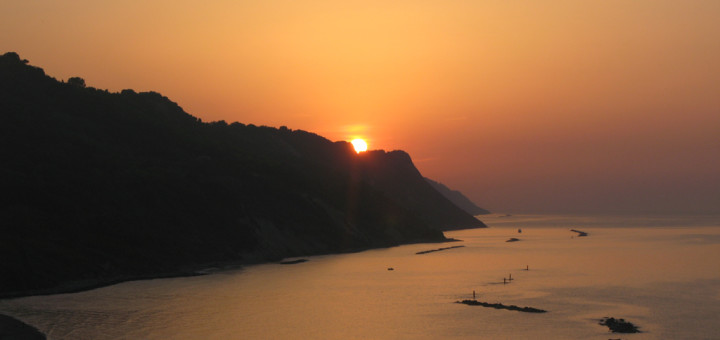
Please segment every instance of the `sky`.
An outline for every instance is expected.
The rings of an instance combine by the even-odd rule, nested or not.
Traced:
[[[370,149],[406,150],[424,175],[459,190],[482,207],[498,213],[720,213],[720,1],[714,0],[554,0],[534,1],[450,0],[436,1],[230,0],[106,1],[0,0],[0,53],[13,51],[61,81],[79,75],[89,86],[112,90],[158,91],[204,121],[221,120],[312,131],[333,141],[366,138]]]

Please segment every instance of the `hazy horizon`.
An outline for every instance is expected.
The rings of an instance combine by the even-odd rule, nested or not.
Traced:
[[[6,1],[0,4],[1,53],[13,51],[56,78],[83,77],[89,86],[117,91],[128,88],[160,92],[203,121],[221,120],[306,130],[333,140],[367,139],[370,149],[406,150],[424,175],[463,192],[478,205],[494,212],[554,213],[585,212],[627,213],[632,212],[716,213],[720,211],[720,38],[720,1],[609,1],[597,2],[553,1],[522,3],[459,1],[352,1],[340,3],[324,0],[293,2],[276,0],[235,2],[217,1],[96,2],[87,0],[70,2],[44,1]]]

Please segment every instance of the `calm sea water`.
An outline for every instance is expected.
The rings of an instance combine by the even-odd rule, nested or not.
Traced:
[[[264,264],[195,277],[129,282],[81,293],[33,297],[0,301],[0,313],[11,315],[40,329],[52,339],[473,339],[609,339],[720,339],[720,216],[653,217],[526,216],[482,217],[490,228],[445,233],[463,242],[440,244],[418,244],[346,254],[309,257],[309,262],[293,265]],[[474,290],[478,300],[546,309],[545,315],[462,305],[454,301],[471,298]],[[640,334],[611,334],[597,319],[608,316],[623,318],[641,327]],[[418,255],[418,251],[458,245],[466,247]],[[570,228],[589,232],[589,237],[578,237]],[[515,279],[509,284],[502,283],[510,274]],[[520,238],[519,242],[504,242],[511,237]]]

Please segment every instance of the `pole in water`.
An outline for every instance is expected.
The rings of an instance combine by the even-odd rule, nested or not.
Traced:
[[[512,279],[513,281],[512,274],[509,274],[509,278],[510,282]]]
[[[507,283],[506,280],[508,279],[504,278],[503,279],[503,283],[506,284]]]
[[[526,265],[526,270],[530,271],[529,270],[529,265]]]
[[[474,289],[473,291],[473,300],[477,299],[476,298],[476,294]]]

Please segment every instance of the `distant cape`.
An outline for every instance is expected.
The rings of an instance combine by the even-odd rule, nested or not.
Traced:
[[[342,252],[414,242],[445,242],[443,230],[485,227],[482,222],[456,206],[425,181],[406,152],[377,150],[356,154],[349,142],[333,142],[307,131],[223,122],[203,122],[157,92],[137,93],[130,89],[115,93],[90,87],[79,76],[60,82],[12,52],[0,56],[0,193],[0,259],[0,296],[35,293],[121,281],[127,279],[187,273],[210,265],[264,262],[285,257]]]
[[[428,178],[424,179],[435,189],[443,195],[449,200],[457,206],[466,212],[472,215],[482,215],[489,214],[491,212],[478,206],[469,199],[463,194],[459,191],[450,189],[445,185],[441,183]]]

